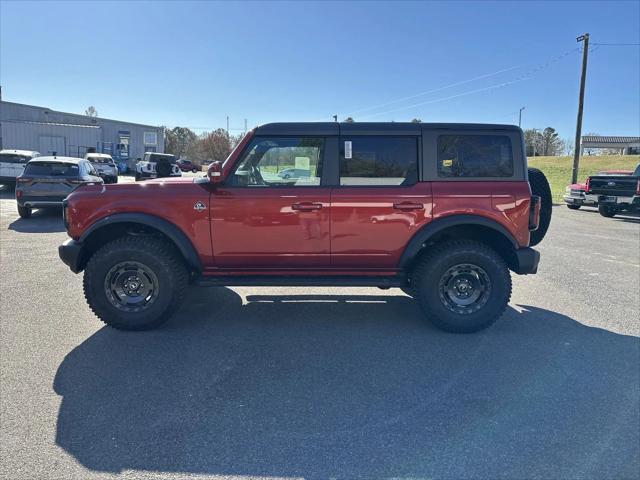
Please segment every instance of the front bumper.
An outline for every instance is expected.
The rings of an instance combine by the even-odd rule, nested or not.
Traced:
[[[515,259],[514,272],[521,275],[532,274],[537,273],[538,266],[540,258],[540,252],[529,247],[526,247],[515,250]]]
[[[83,258],[83,246],[82,242],[79,242],[72,239],[68,239],[58,247],[58,252],[61,260],[69,267],[72,272],[77,273],[83,270],[83,266],[82,262]]]

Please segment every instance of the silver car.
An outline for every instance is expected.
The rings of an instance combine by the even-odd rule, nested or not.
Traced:
[[[31,217],[32,208],[61,207],[64,199],[73,191],[80,186],[86,184],[102,184],[103,180],[98,174],[91,162],[83,159],[69,157],[51,156],[42,156],[28,162],[22,175],[17,178],[15,192],[19,216],[25,218]]]

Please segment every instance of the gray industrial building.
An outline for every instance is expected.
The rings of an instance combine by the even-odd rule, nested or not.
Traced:
[[[0,101],[0,149],[16,149],[37,151],[44,155],[54,154],[81,157],[88,151],[93,151],[111,154],[120,165],[133,168],[137,159],[147,151],[164,152],[164,128],[57,111],[48,108],[4,101]]]

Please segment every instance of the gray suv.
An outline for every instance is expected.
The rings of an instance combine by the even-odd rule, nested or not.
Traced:
[[[89,184],[104,183],[103,179],[99,176],[91,162],[83,159],[69,157],[45,156],[32,160],[28,162],[22,175],[17,178],[15,192],[19,216],[23,218],[30,218],[33,208],[61,207],[63,201],[70,193],[83,184]]]

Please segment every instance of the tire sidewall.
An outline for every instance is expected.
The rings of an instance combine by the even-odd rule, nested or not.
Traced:
[[[417,290],[420,303],[427,307],[430,313],[435,315],[435,318],[428,318],[438,326],[448,331],[465,332],[477,331],[492,323],[504,310],[510,296],[510,276],[507,266],[490,256],[480,252],[459,251],[433,257],[422,277],[414,287],[414,291]],[[491,285],[491,289],[487,303],[476,312],[468,314],[460,314],[453,312],[447,308],[440,297],[439,290],[439,281],[448,269],[459,264],[471,264],[480,267],[487,273]]]
[[[171,305],[175,290],[174,278],[173,273],[167,264],[159,260],[154,254],[139,248],[124,247],[124,248],[107,252],[89,263],[85,275],[89,275],[90,281],[87,287],[92,298],[92,305],[102,319],[109,319],[107,323],[123,328],[134,330],[149,328],[162,322]],[[111,304],[105,292],[104,284],[107,274],[116,263],[134,261],[144,264],[156,275],[158,282],[158,292],[155,301],[146,309],[140,312],[127,312],[120,310]]]

